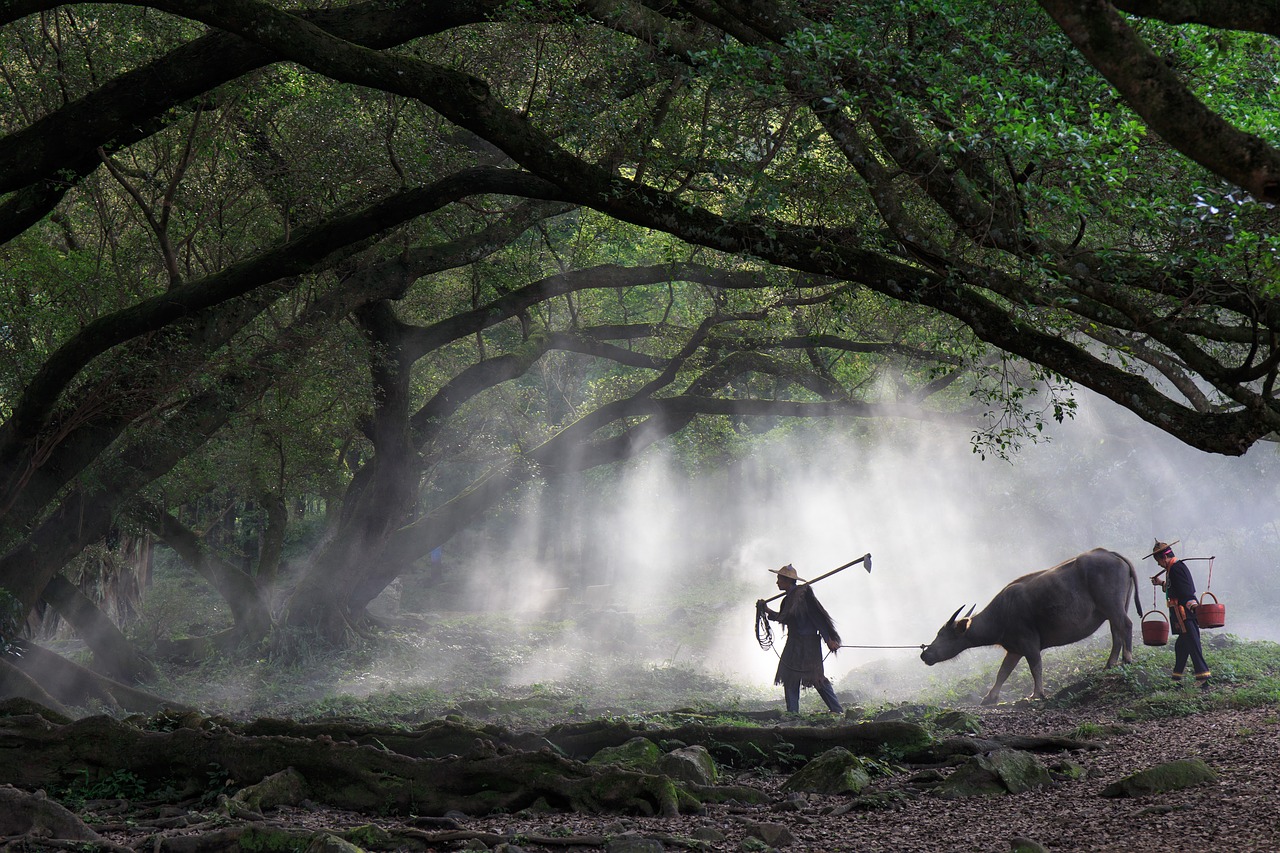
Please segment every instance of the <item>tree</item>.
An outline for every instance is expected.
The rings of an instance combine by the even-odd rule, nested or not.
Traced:
[[[1046,12],[985,4],[580,4],[549,8],[502,4],[372,4],[294,13],[256,2],[86,7],[17,0],[0,6],[8,97],[0,157],[0,232],[7,238],[5,421],[0,427],[0,584],[29,608],[65,563],[130,509],[179,540],[158,496],[185,464],[328,348],[348,388],[370,388],[368,410],[326,436],[354,467],[332,534],[291,596],[285,623],[338,640],[362,623],[364,607],[393,577],[519,487],[628,456],[706,416],[935,416],[989,400],[1016,415],[1067,411],[1058,396],[1033,405],[1023,389],[1069,381],[1092,388],[1197,448],[1236,455],[1277,428],[1274,161],[1258,99],[1257,71],[1273,66],[1275,26],[1207,10],[1197,28],[1161,24],[1163,4],[1126,4],[1133,27],[1109,4],[1042,3]],[[556,400],[531,373],[564,364],[573,379]],[[526,419],[501,413],[511,394],[533,404]],[[988,440],[1006,447],[1020,428],[1001,422]],[[260,606],[233,608],[261,634]],[[100,32],[146,32],[148,39],[100,40]],[[46,63],[76,70],[55,79],[40,73]],[[610,251],[585,251],[608,228]],[[1209,60],[1198,47],[1211,38],[1222,46]],[[1194,114],[1194,129],[1169,119]]]

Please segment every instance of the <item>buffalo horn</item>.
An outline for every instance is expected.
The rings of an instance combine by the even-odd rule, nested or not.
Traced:
[[[963,610],[963,605],[961,605],[952,615],[948,621],[948,625],[954,623],[961,610]]]
[[[965,618],[968,618],[972,616],[973,612],[976,607],[976,603],[970,607],[969,611],[966,613]]]

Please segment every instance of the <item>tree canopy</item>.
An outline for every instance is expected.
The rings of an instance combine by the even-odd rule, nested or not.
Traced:
[[[0,584],[26,613],[44,601],[80,623],[103,658],[120,646],[111,629],[49,588],[67,564],[122,523],[146,530],[178,551],[228,598],[237,623],[226,642],[261,637],[275,619],[264,606],[291,500],[322,494],[332,503],[327,532],[277,621],[336,640],[361,625],[365,607],[394,577],[520,488],[619,460],[712,418],[909,417],[958,421],[977,431],[977,449],[1003,451],[1044,418],[1067,415],[1071,383],[1090,388],[1199,450],[1238,455],[1280,427],[1276,212],[1280,189],[1274,74],[1280,18],[1268,4],[1132,2],[946,3],[704,2],[385,2],[299,7],[248,0],[78,5],[14,0],[0,3],[0,253]],[[249,571],[211,546],[221,499],[260,507],[265,538]]]

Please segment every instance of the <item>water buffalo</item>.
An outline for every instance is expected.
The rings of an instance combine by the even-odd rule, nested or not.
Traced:
[[[1091,636],[1105,620],[1110,624],[1113,645],[1106,667],[1113,667],[1121,656],[1126,664],[1132,660],[1132,622],[1126,612],[1130,594],[1140,618],[1143,612],[1138,597],[1138,581],[1135,567],[1127,558],[1110,550],[1095,548],[1049,569],[1026,574],[1007,584],[980,613],[958,618],[962,605],[942,627],[930,645],[922,652],[921,658],[928,666],[952,658],[969,648],[999,644],[1007,652],[991,689],[982,701],[984,705],[995,704],[1002,686],[1020,658],[1025,657],[1034,682],[1033,698],[1043,698],[1041,650],[1073,643]]]

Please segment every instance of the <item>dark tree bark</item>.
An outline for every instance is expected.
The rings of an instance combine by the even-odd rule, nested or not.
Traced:
[[[169,654],[189,659],[198,659],[206,651],[230,651],[242,643],[253,645],[264,639],[270,630],[272,622],[267,592],[253,577],[216,554],[203,543],[198,535],[174,516],[153,505],[140,509],[140,516],[156,538],[171,548],[195,571],[207,580],[219,593],[232,613],[235,628],[218,636],[216,642],[167,644],[166,650]]]
[[[86,594],[59,574],[52,577],[40,595],[73,629],[93,652],[93,669],[112,679],[129,683],[137,683],[152,678],[155,673],[154,666],[135,649],[120,630]]]
[[[211,765],[223,768],[232,778],[251,785],[291,767],[304,779],[308,798],[336,807],[374,814],[442,815],[453,810],[471,814],[518,811],[539,801],[559,810],[672,816],[698,807],[696,797],[671,779],[604,766],[590,766],[557,756],[549,750],[500,754],[490,745],[481,744],[464,755],[437,759],[417,759],[379,749],[331,739],[240,735],[195,718],[182,718],[183,725],[172,731],[145,731],[103,715],[54,726],[40,716],[0,716],[0,730],[8,747],[0,753],[0,774],[20,789],[52,788],[125,770],[157,788],[160,783],[204,789]]]
[[[97,674],[46,649],[24,641],[15,644],[17,653],[6,658],[8,664],[39,683],[56,702],[63,706],[85,708],[97,704],[113,709],[130,712],[155,713],[165,708],[182,706],[157,696]]]

